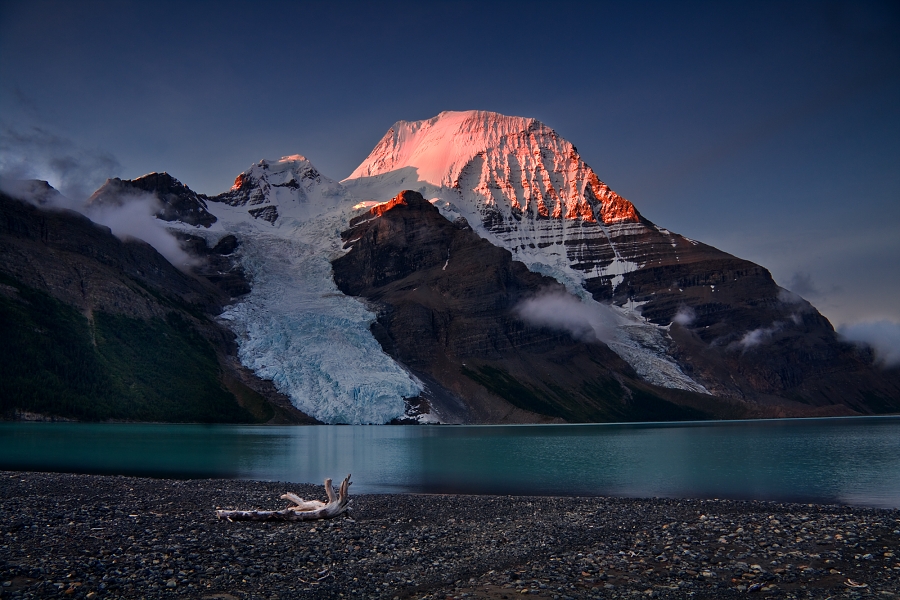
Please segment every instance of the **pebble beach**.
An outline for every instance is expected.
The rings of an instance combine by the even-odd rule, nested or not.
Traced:
[[[231,522],[216,518],[215,509],[283,509],[288,503],[278,497],[289,490],[307,499],[324,499],[323,485],[231,480],[172,480],[129,477],[0,471],[0,598],[199,598],[212,600],[295,598],[538,598],[900,598],[900,510],[753,501],[619,498],[428,495],[353,495],[350,513],[325,522]]]

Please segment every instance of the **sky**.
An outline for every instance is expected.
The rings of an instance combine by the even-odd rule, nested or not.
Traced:
[[[167,171],[197,192],[213,194],[228,190],[236,175],[260,159],[302,153],[327,176],[342,180],[358,165],[395,121],[427,119],[445,110],[479,109],[537,118],[569,140],[603,180],[656,224],[766,266],[779,284],[809,299],[835,326],[900,327],[900,3],[894,2],[448,2],[116,2],[0,0],[0,175],[46,179],[69,195],[86,197],[108,177],[133,178],[152,171]]]

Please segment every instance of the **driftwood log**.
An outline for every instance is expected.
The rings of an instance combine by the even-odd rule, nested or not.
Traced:
[[[306,521],[332,518],[344,513],[349,509],[350,500],[348,494],[350,482],[350,474],[341,483],[338,496],[336,495],[332,486],[332,479],[328,478],[324,483],[327,499],[327,503],[316,500],[305,500],[290,492],[279,497],[290,501],[295,504],[279,511],[248,510],[216,510],[217,518],[231,521],[240,520],[265,521],[270,520],[299,521]]]

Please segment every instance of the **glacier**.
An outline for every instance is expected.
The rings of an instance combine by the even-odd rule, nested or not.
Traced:
[[[242,264],[252,280],[252,291],[247,298],[227,309],[221,316],[239,336],[239,359],[261,377],[270,380],[301,410],[325,423],[381,424],[404,415],[404,398],[418,395],[421,387],[384,352],[368,329],[376,316],[358,300],[342,294],[334,284],[328,257],[318,246],[301,240],[258,235],[244,237]]]
[[[273,186],[271,197],[259,199],[254,205],[278,206],[279,217],[275,224],[252,216],[247,206],[213,202],[209,205],[219,220],[209,230],[191,229],[191,233],[204,235],[211,242],[229,232],[240,238],[239,259],[252,284],[252,292],[226,309],[220,317],[238,337],[238,358],[259,377],[270,380],[302,411],[325,423],[382,424],[405,415],[404,398],[418,396],[423,386],[384,352],[369,330],[376,316],[361,300],[342,294],[334,284],[330,261],[341,254],[340,232],[348,227],[349,219],[360,211],[354,200],[327,183],[324,199],[307,190]],[[309,163],[300,157],[289,157],[273,163],[275,167],[301,172]],[[292,191],[304,191],[301,197],[287,195]]]

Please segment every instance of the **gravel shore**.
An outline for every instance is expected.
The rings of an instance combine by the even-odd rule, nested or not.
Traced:
[[[111,476],[0,472],[0,598],[200,598],[224,600],[251,598],[478,598],[509,599],[532,595],[543,598],[735,598],[747,595],[787,598],[900,597],[900,510],[746,501],[551,497],[416,495],[353,495],[352,513],[327,522],[231,522],[215,519],[215,508],[280,509],[288,504],[278,497],[288,490],[307,498],[324,498],[323,486],[234,480],[167,480]]]

